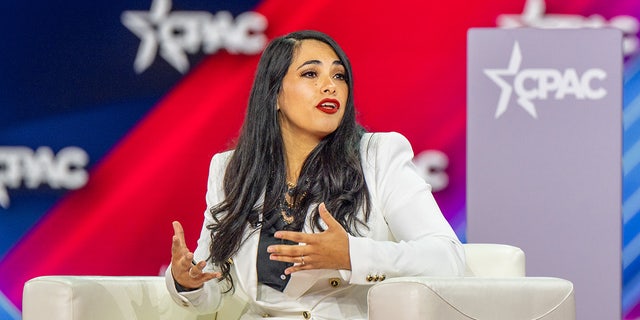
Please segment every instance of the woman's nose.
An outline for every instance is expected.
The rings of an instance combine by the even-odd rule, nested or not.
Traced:
[[[332,94],[336,92],[336,85],[333,79],[329,77],[323,81],[322,88],[322,92],[324,93],[328,93]]]

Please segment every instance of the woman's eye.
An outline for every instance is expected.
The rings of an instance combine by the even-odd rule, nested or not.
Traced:
[[[338,73],[334,75],[334,78],[341,80],[345,80],[346,79],[346,75],[342,73]]]
[[[312,71],[307,71],[302,74],[302,77],[310,78],[314,78],[316,76],[316,72]]]

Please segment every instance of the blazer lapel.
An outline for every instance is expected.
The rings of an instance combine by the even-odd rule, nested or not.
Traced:
[[[239,284],[253,301],[255,301],[257,297],[257,276],[256,271],[257,253],[260,230],[258,229],[247,229],[245,232],[245,238],[244,242],[241,246],[234,260],[234,266]]]

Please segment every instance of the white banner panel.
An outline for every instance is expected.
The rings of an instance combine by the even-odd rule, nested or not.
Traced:
[[[621,319],[621,210],[622,86],[622,33],[612,29],[598,29],[548,30],[523,28],[507,30],[493,29],[471,29],[468,34],[467,107],[467,236],[468,242],[489,242],[510,244],[521,247],[527,255],[527,275],[532,276],[553,276],[573,281],[576,290],[577,318],[583,320]]]

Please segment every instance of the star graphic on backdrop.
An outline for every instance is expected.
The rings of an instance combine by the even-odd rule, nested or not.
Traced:
[[[149,11],[124,11],[121,18],[123,24],[133,33],[140,38],[140,45],[134,63],[134,69],[137,73],[141,73],[149,67],[153,63],[160,46],[160,55],[170,64],[182,73],[185,73],[189,67],[189,62],[187,57],[177,44],[166,41],[161,43],[156,29],[166,20],[170,13],[172,4],[170,0],[153,0]]]
[[[496,119],[500,117],[507,109],[510,98],[513,91],[513,86],[502,78],[505,76],[515,76],[519,71],[522,60],[522,56],[519,44],[516,40],[514,44],[508,66],[506,69],[485,69],[484,72],[494,83],[500,87],[501,91],[495,115]],[[518,98],[518,104],[533,117],[537,118],[535,107],[532,102],[524,98]]]

